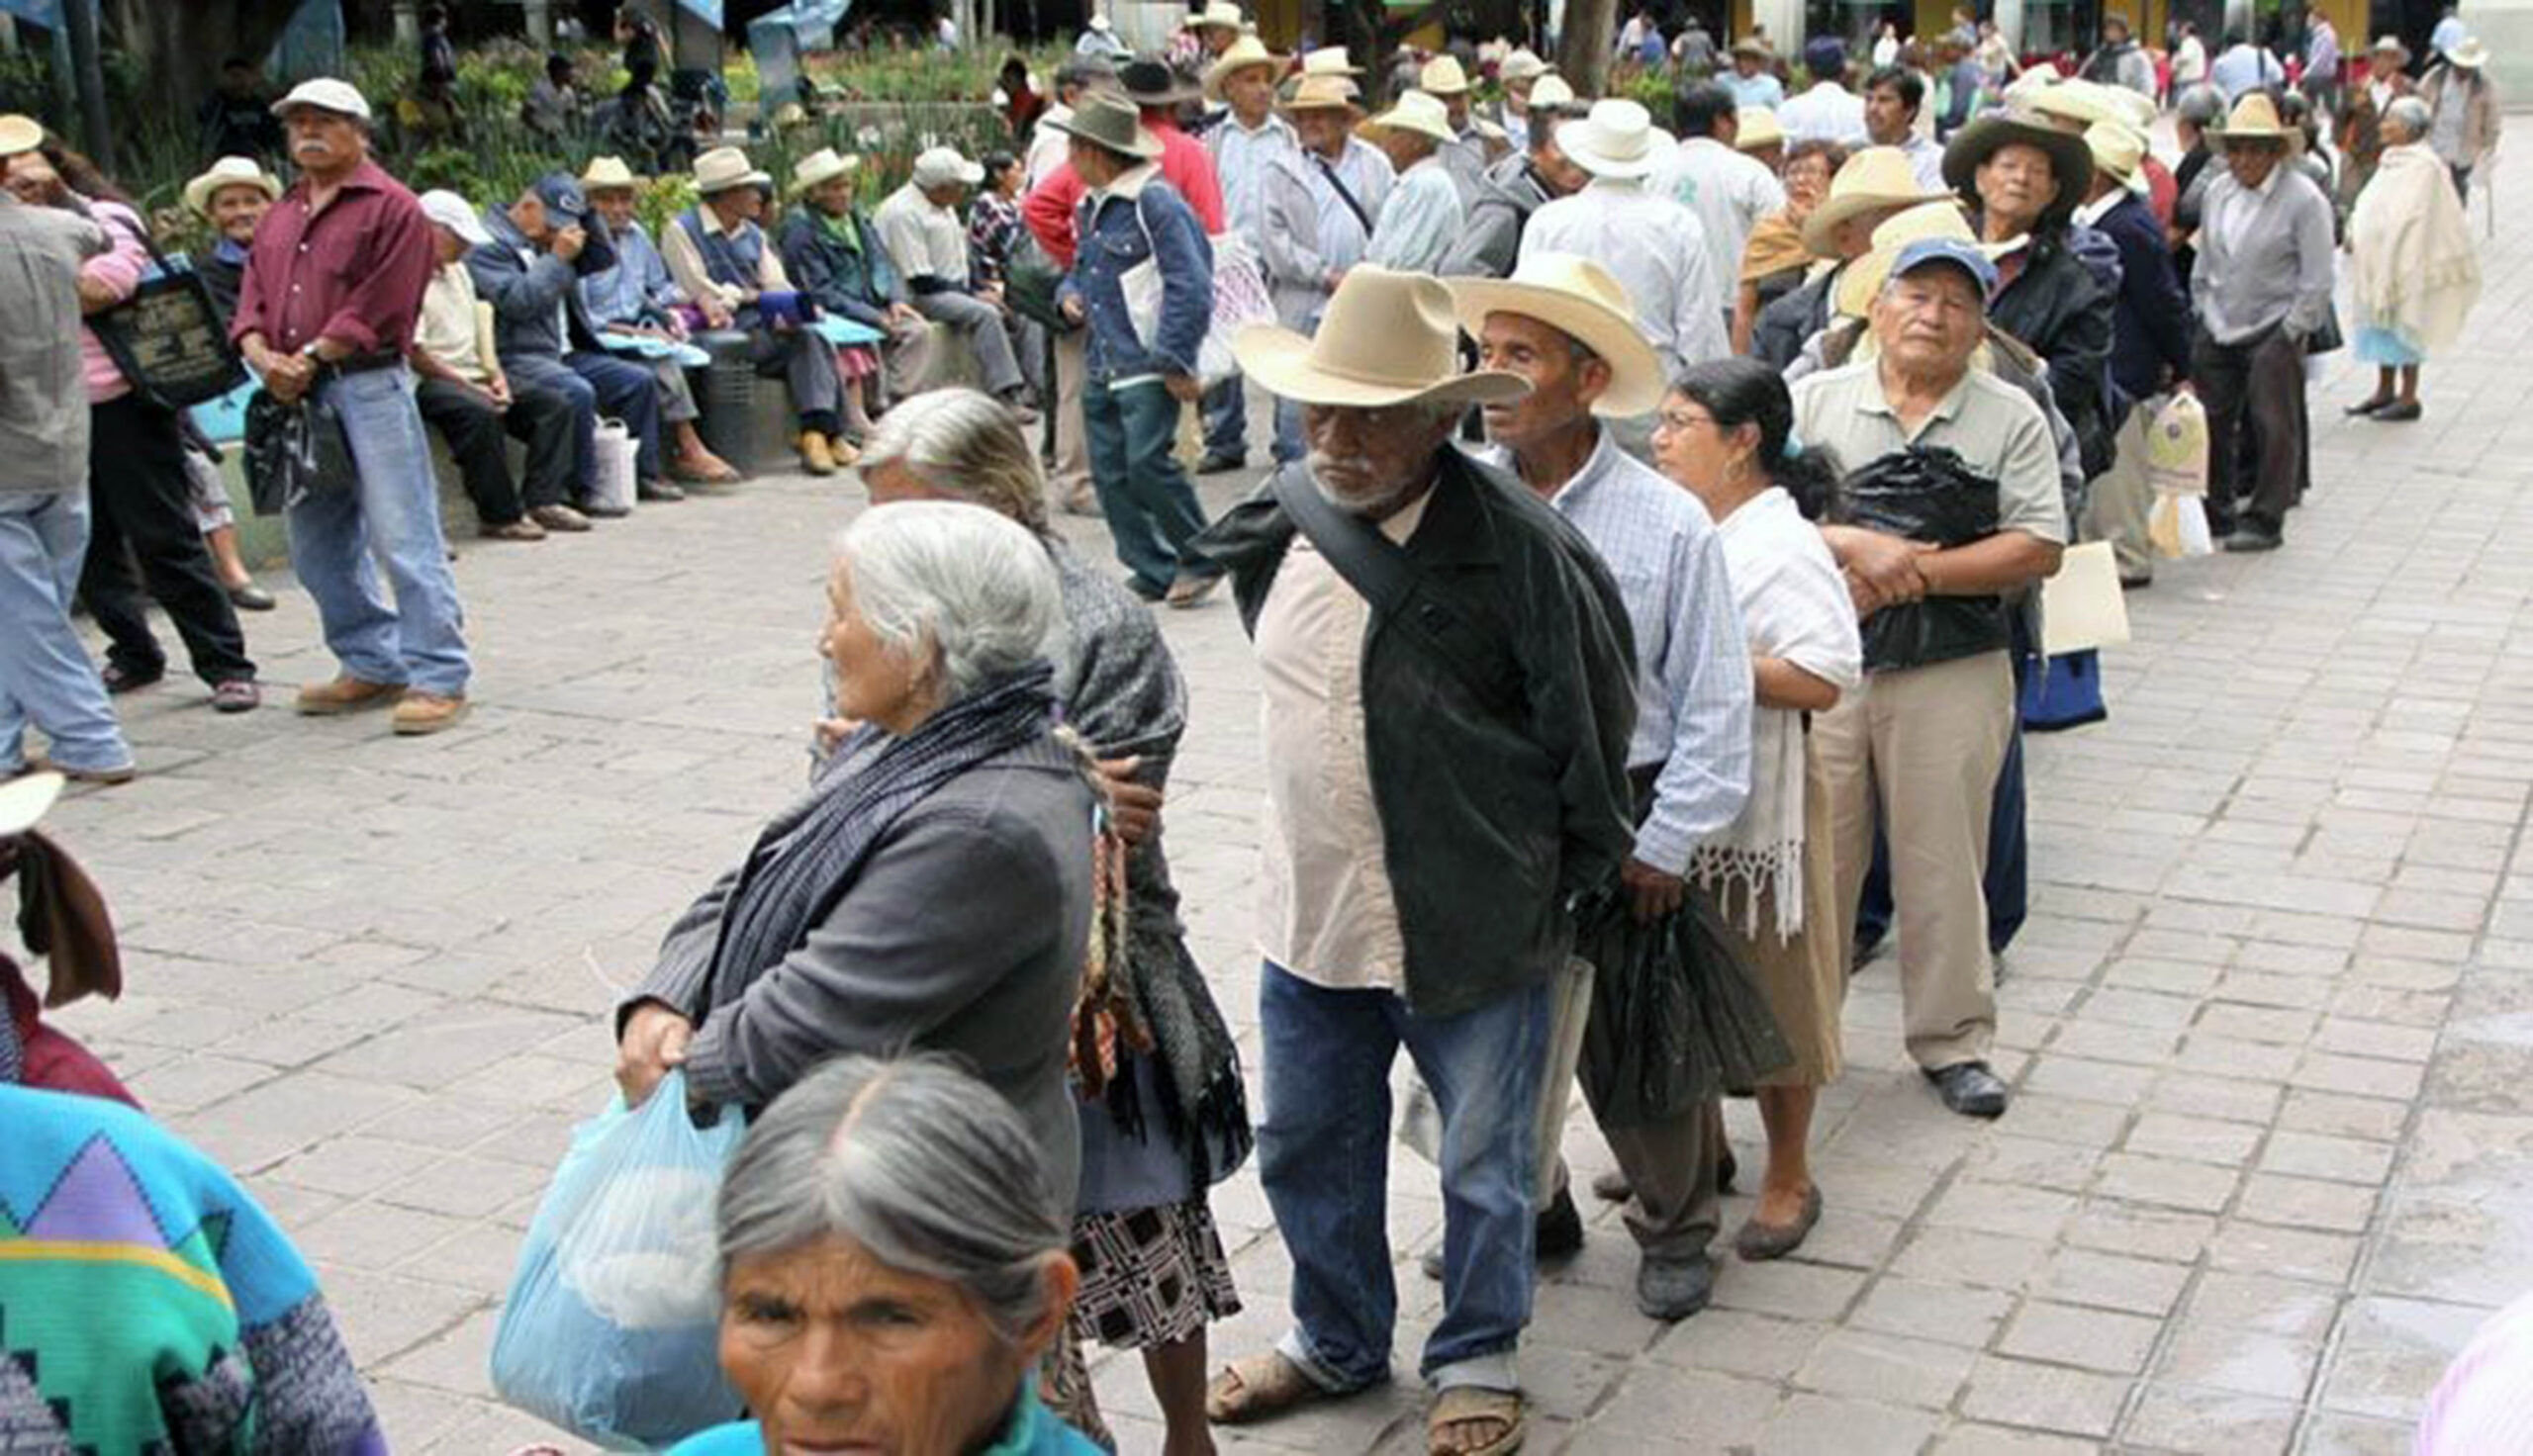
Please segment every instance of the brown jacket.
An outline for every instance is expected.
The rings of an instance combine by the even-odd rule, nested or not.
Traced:
[[[2356,80],[2344,89],[2345,108],[2335,127],[2334,143],[2343,158],[2341,176],[2343,197],[2353,200],[2375,168],[2384,144],[2381,134],[2382,115],[2372,97],[2371,76]],[[2414,85],[2406,74],[2395,72],[2389,83],[2392,100],[2411,94]]]

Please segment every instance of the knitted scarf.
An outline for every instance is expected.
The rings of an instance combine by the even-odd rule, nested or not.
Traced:
[[[797,820],[769,829],[752,849],[723,914],[710,964],[708,1006],[717,1008],[737,1000],[757,977],[778,964],[832,911],[881,838],[903,812],[973,767],[1047,735],[1053,722],[1052,669],[1040,661],[933,714],[910,734],[880,744],[881,730],[867,726],[839,747],[814,786],[815,799]]]

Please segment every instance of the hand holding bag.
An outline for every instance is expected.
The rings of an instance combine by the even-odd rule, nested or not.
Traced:
[[[180,410],[222,398],[244,377],[244,368],[203,279],[188,266],[170,262],[143,229],[130,228],[156,265],[126,298],[87,317],[85,322],[136,393],[164,409]],[[126,227],[119,219],[107,218],[116,227]]]

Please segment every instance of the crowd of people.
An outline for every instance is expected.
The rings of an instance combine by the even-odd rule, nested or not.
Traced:
[[[2086,74],[1989,75],[1990,37],[1963,25],[1916,60],[1812,41],[1794,92],[1764,39],[1635,38],[1639,65],[1679,71],[1666,128],[1637,100],[1590,97],[1526,48],[1405,57],[1378,108],[1344,48],[1273,54],[1234,5],[1211,5],[1171,55],[1133,56],[1095,23],[1006,153],[923,152],[903,188],[864,209],[855,155],[819,148],[778,182],[727,143],[693,158],[695,204],[654,234],[634,216],[643,178],[612,155],[497,199],[410,193],[369,156],[370,104],[341,80],[305,81],[272,108],[294,177],[225,156],[185,190],[216,240],[196,262],[258,388],[246,453],[342,671],[297,695],[303,714],[391,707],[397,733],[438,732],[467,713],[470,661],[427,438],[442,435],[486,537],[527,541],[622,513],[598,421],[620,421],[639,500],[731,489],[739,474],[706,447],[690,350],[783,381],[802,470],[858,469],[873,504],[835,539],[820,651],[829,697],[810,784],[677,920],[614,1023],[625,1102],[662,1089],[758,1118],[719,1194],[725,1366],[755,1424],[698,1430],[697,1454],[926,1431],[942,1450],[1074,1450],[1108,1441],[1082,1368],[1086,1340],[1140,1351],[1173,1450],[1388,1381],[1399,1304],[1385,1220],[1395,1059],[1414,1063],[1442,1196],[1441,1306],[1420,1357],[1436,1456],[1512,1451],[1527,1428],[1516,1360],[1538,1267],[1585,1237],[1554,1138],[1578,1075],[1619,1167],[1589,1193],[1624,1205],[1641,1313],[1677,1321],[1708,1303],[1732,1163],[1720,1100],[1755,1097],[1767,1153],[1737,1257],[1784,1257],[1830,1212],[1807,1153],[1818,1094],[1840,1074],[1847,975],[1895,931],[1906,1051],[1952,1113],[1999,1118],[1997,964],[2025,914],[2021,735],[2104,715],[2090,657],[2043,658],[2032,601],[2073,541],[2109,541],[2124,588],[2150,585],[2148,427],[2186,399],[2206,417],[2205,515],[2226,551],[2275,551],[2311,481],[2307,360],[2344,346],[2382,371],[2352,415],[2418,419],[2420,364],[2459,333],[2480,277],[2461,197],[2496,139],[2478,43],[2456,35],[2417,87],[2392,39],[2346,87],[2236,79],[2224,51],[2173,95],[2180,155],[2156,155],[2157,82],[2114,15]],[[260,595],[227,547],[209,440],[133,377],[94,319],[164,263],[114,186],[32,121],[0,117],[0,310],[19,339],[0,413],[0,777],[46,763],[75,780],[132,776],[110,700],[163,677],[135,567],[226,712],[257,705],[236,612]],[[1227,586],[1261,681],[1258,1102],[1180,920],[1162,827],[1188,695],[1150,603],[1194,608]],[[1241,1307],[1207,1194],[1253,1153],[1291,1267],[1288,1331],[1214,1368],[1206,1328]],[[1250,389],[1274,398],[1269,474],[1210,521],[1190,475],[1247,466]],[[1218,262],[1256,268],[1273,318],[1216,338]],[[1066,545],[1051,509],[1101,514],[1122,578]],[[308,1450],[365,1450],[375,1422],[335,1397]],[[1631,1021],[1654,986],[1750,1014]],[[907,1314],[888,1339],[801,1340],[883,1306]],[[110,1127],[225,1210],[235,1190]],[[1013,307],[1025,269],[1061,269],[1046,318]],[[923,388],[942,349],[964,351],[982,388]],[[78,595],[111,645],[99,670],[69,620]]]

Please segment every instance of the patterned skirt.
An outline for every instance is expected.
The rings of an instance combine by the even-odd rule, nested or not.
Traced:
[[[1074,1254],[1082,1274],[1080,1290],[1071,1315],[1072,1329],[1081,1338],[1116,1348],[1142,1348],[1176,1342],[1241,1310],[1228,1260],[1202,1193],[1182,1203],[1115,1212],[1080,1214],[1074,1222]]]

